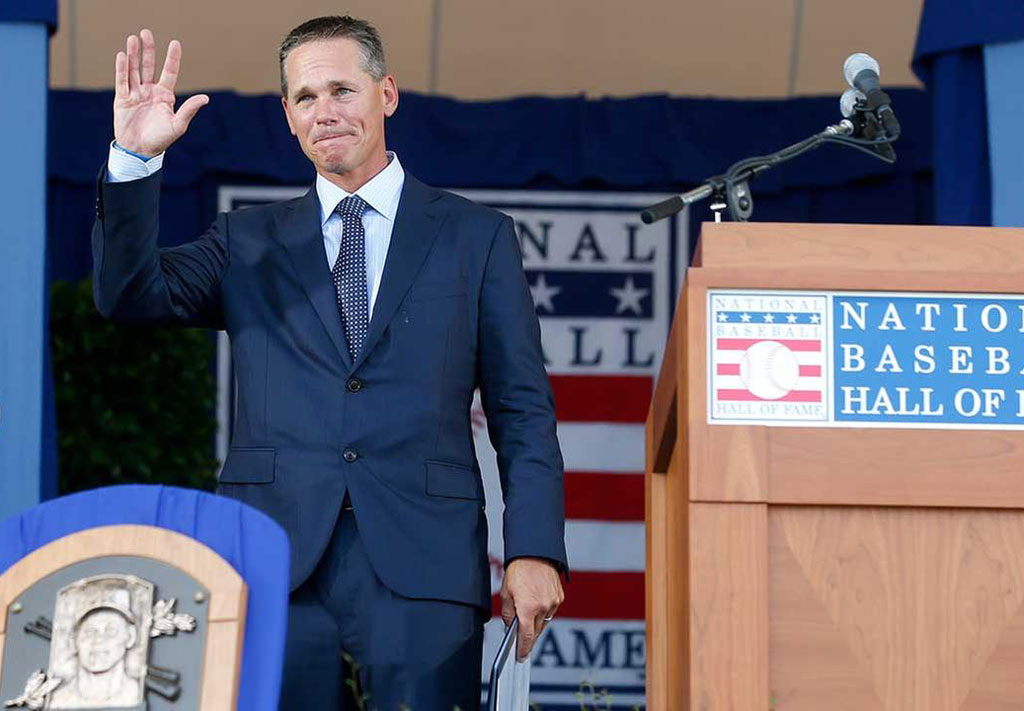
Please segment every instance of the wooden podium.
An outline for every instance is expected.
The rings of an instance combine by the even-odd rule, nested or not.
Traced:
[[[647,699],[651,711],[1006,711],[1024,709],[1024,435],[1022,429],[710,424],[708,289],[901,292],[1024,295],[1024,229],[722,223],[705,225],[696,259],[680,297],[647,424],[646,495],[647,545]],[[1024,388],[1024,353],[1016,353],[1014,375]]]

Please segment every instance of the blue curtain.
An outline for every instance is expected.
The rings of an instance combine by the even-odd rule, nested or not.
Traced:
[[[0,9],[0,89],[12,107],[17,100],[18,110],[0,111],[0,151],[12,168],[0,182],[0,205],[6,214],[1,253],[3,257],[0,320],[6,345],[1,356],[11,360],[0,365],[0,392],[6,425],[0,431],[0,517],[52,496],[56,488],[56,437],[49,337],[47,327],[49,271],[44,244],[47,237],[45,192],[49,181],[43,158],[46,152],[48,39],[57,27],[57,0],[3,0]]]
[[[988,124],[983,45],[1011,41],[1024,37],[1024,4],[1017,0],[979,0],[972,2],[957,0],[925,0],[914,55],[913,68],[929,90],[933,120],[933,144],[935,221],[942,224],[988,225],[992,222]]]
[[[399,111],[387,124],[388,145],[399,153],[407,170],[428,183],[447,188],[552,189],[675,192],[685,190],[741,158],[778,149],[840,119],[837,97],[816,97],[777,101],[690,99],[653,96],[627,99],[527,98],[490,102],[465,102],[407,92],[402,95]],[[899,162],[892,167],[853,151],[829,145],[764,175],[752,184],[756,201],[755,219],[762,221],[865,222],[920,224],[932,222],[930,114],[927,96],[918,90],[898,89],[891,93],[905,130],[898,145]],[[278,97],[215,92],[184,138],[169,151],[165,164],[161,219],[162,244],[173,245],[196,237],[215,217],[218,184],[308,185],[315,173],[287,129]],[[50,118],[50,235],[51,277],[77,280],[90,273],[89,237],[97,178],[111,139],[111,92],[53,91]],[[710,217],[705,204],[692,211],[695,224]]]
[[[989,137],[989,159],[991,164],[992,222],[994,226],[1024,227],[1024,203],[1020,200],[1024,192],[1024,137],[1019,129],[1024,125],[1024,94],[1020,91],[1021,79],[1024,74],[1024,39],[1015,41],[986,45],[984,55]]]
[[[3,0],[0,4],[0,23],[38,23],[47,25],[51,35],[57,30],[58,16],[58,0]]]

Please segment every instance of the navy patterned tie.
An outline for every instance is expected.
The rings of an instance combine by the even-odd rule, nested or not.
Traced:
[[[361,218],[368,204],[356,194],[342,200],[336,209],[342,220],[342,237],[339,253],[332,270],[332,276],[350,354],[354,362],[368,333],[368,302],[365,251],[365,231]]]

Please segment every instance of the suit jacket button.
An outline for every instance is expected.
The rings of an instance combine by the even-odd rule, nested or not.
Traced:
[[[363,382],[359,378],[353,377],[348,380],[346,384],[347,390],[353,393],[360,391],[363,386]]]
[[[342,454],[344,461],[348,463],[352,463],[356,461],[358,457],[357,452],[351,449],[345,449]]]

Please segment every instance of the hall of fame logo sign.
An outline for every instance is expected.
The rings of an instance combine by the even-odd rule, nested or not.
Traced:
[[[713,424],[796,426],[1024,429],[1024,296],[934,293],[816,292],[708,290],[708,421]]]

